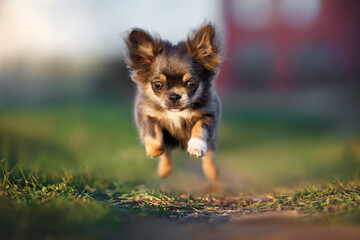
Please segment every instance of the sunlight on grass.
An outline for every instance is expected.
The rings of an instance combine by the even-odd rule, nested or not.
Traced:
[[[249,214],[261,211],[293,210],[308,214],[317,221],[359,222],[359,196],[360,142],[358,136],[339,136],[332,124],[322,119],[282,114],[260,114],[248,112],[224,111],[219,137],[219,149],[217,153],[217,164],[220,170],[220,181],[231,196],[205,195],[200,193],[207,183],[201,171],[201,160],[190,158],[186,152],[174,151],[174,172],[169,178],[160,182],[156,174],[157,160],[147,158],[143,147],[139,142],[131,110],[120,105],[99,103],[90,106],[78,105],[62,105],[42,108],[2,110],[0,114],[0,158],[1,162],[0,185],[0,217],[2,237],[10,238],[39,237],[56,235],[65,238],[69,236],[86,239],[98,236],[113,236],[135,218],[147,216],[161,216],[190,218],[194,216],[206,218],[212,214]]]
[[[4,238],[24,238],[30,236],[34,238],[55,236],[64,238],[70,236],[80,239],[96,238],[102,236],[114,236],[128,224],[140,217],[153,216],[165,216],[173,218],[206,218],[215,213],[224,216],[230,214],[248,214],[260,212],[284,210],[290,210],[313,216],[312,221],[341,222],[356,223],[360,221],[358,208],[360,201],[360,188],[358,179],[348,183],[344,183],[337,179],[322,186],[306,186],[304,190],[285,193],[279,192],[266,194],[257,199],[248,195],[240,194],[231,197],[214,195],[167,193],[159,189],[150,189],[140,185],[118,184],[112,179],[104,177],[98,178],[86,172],[76,175],[72,175],[65,172],[49,175],[37,171],[33,172],[24,171],[17,166],[10,169],[6,161],[1,161],[0,166],[0,212],[0,229]]]
[[[4,110],[0,113],[0,154],[12,165],[17,164],[26,169],[37,169],[43,172],[56,172],[62,170],[71,173],[80,173],[87,170],[95,175],[112,177],[121,183],[128,182],[142,182],[154,187],[157,183],[156,168],[157,160],[147,158],[143,147],[139,142],[130,107],[126,108],[115,104],[94,104],[90,106],[81,105],[46,107],[41,108]],[[351,146],[354,141],[337,135],[331,124],[323,119],[274,113],[262,114],[247,112],[228,111],[225,109],[219,136],[219,149],[216,160],[220,170],[220,179],[225,185],[237,190],[261,189],[267,190],[273,187],[290,187],[330,180],[335,176],[341,179],[351,178],[359,174],[360,159]],[[189,189],[194,181],[205,183],[201,170],[201,162],[197,159],[192,159],[185,153],[174,152],[174,174],[164,182],[170,189]]]

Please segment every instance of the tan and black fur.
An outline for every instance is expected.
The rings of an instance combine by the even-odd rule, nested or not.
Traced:
[[[135,102],[135,118],[142,142],[145,146],[146,153],[150,158],[160,157],[158,168],[158,175],[163,178],[170,174],[172,169],[170,151],[177,146],[187,150],[191,156],[202,157],[204,174],[211,180],[217,180],[217,172],[214,162],[214,154],[216,147],[217,130],[220,119],[220,101],[214,90],[213,81],[217,73],[220,64],[219,51],[219,42],[213,25],[205,24],[190,35],[187,40],[174,45],[155,36],[150,35],[147,31],[140,29],[133,29],[125,38],[127,48],[128,66],[132,73],[132,80],[137,83],[138,89]]]

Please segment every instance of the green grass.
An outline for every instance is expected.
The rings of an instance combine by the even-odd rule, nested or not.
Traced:
[[[346,137],[336,133],[336,124],[326,119],[272,112],[230,111],[225,108],[219,136],[219,150],[217,154],[217,164],[220,170],[221,181],[227,190],[233,193],[231,198],[221,196],[201,195],[198,190],[207,183],[201,172],[201,162],[179,151],[174,152],[174,173],[160,185],[156,173],[156,160],[147,158],[143,148],[139,143],[130,108],[119,105],[94,103],[90,106],[78,105],[69,106],[65,105],[37,108],[17,108],[0,110],[0,156],[1,160],[0,187],[0,230],[3,237],[20,239],[29,234],[35,238],[41,234],[47,238],[54,236],[78,238],[109,236],[119,231],[132,221],[145,216],[187,217],[195,213],[205,217],[213,213],[230,210],[253,212],[283,209],[295,210],[311,215],[314,220],[359,223],[360,165],[360,137],[356,135]],[[250,196],[263,196],[257,200]]]
[[[321,186],[307,186],[304,190],[285,193],[277,192],[263,195],[260,199],[255,199],[250,196],[236,193],[233,197],[195,194],[166,193],[158,189],[150,189],[140,185],[115,185],[108,179],[97,179],[82,175],[75,176],[64,173],[50,176],[44,175],[40,176],[38,172],[24,172],[18,167],[9,170],[4,160],[1,164],[0,197],[0,228],[3,237],[19,239],[29,236],[50,238],[54,236],[65,238],[98,238],[112,235],[122,230],[128,223],[141,217],[158,216],[175,217],[179,218],[192,216],[194,213],[205,218],[213,214],[226,214],[230,211],[239,213],[244,212],[251,213],[282,210],[296,210],[301,213],[313,216],[312,221],[349,223],[354,224],[360,223],[360,213],[359,209],[360,197],[360,181],[356,180],[345,184],[337,180]]]
[[[125,108],[119,104],[93,104],[89,106],[79,105],[36,108],[23,108],[4,110],[0,113],[0,155],[8,161],[10,165],[18,164],[25,169],[37,169],[45,173],[64,171],[74,174],[88,171],[95,175],[111,177],[119,182],[146,183],[150,186],[156,186],[158,181],[156,174],[156,160],[147,158],[137,136],[130,105]],[[331,180],[335,176],[343,180],[350,179],[359,174],[359,158],[353,150],[353,143],[358,141],[358,137],[349,138],[336,134],[330,121],[322,119],[278,113],[237,112],[225,110],[219,136],[219,150],[217,154],[217,161],[225,186],[246,191],[250,189],[267,190],[277,187],[291,188],[297,186]],[[190,158],[186,153],[175,152],[174,156],[175,172],[165,183],[172,189],[186,190],[193,186],[194,181],[205,182],[200,172],[201,165],[199,160]]]
[[[304,213],[317,216],[316,220],[336,221],[341,222],[355,223],[360,224],[360,210],[359,206],[360,202],[360,185],[358,180],[345,184],[336,179],[331,183],[324,184],[321,186],[306,186],[304,190],[295,192],[288,194],[275,193],[271,195],[266,195],[266,200],[258,202],[252,206],[252,209],[271,209],[292,210],[296,210],[302,213]]]

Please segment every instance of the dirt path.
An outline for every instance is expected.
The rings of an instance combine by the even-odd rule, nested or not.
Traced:
[[[312,239],[316,240],[323,239],[345,240],[350,239],[360,239],[360,226],[348,226],[329,224],[322,224],[306,223],[300,219],[304,216],[299,216],[296,212],[290,211],[278,211],[276,212],[269,212],[250,214],[216,214],[205,217],[190,216],[183,218],[148,218],[138,220],[126,226],[121,236],[122,239],[197,239],[195,240],[204,239],[208,240],[217,239],[298,239]]]
[[[221,195],[200,196],[184,194],[180,194],[175,197],[157,192],[142,191],[136,192],[132,198],[118,198],[113,204],[123,208],[143,211],[147,208],[151,210],[164,209],[167,216],[159,217],[140,217],[128,222],[122,232],[122,237],[126,236],[126,239],[202,239],[210,240],[215,239],[317,239],[334,239],[338,240],[355,239],[360,239],[360,225],[347,225],[339,223],[316,223],[316,219],[321,219],[316,217],[317,211],[312,211],[310,215],[302,213],[300,206],[311,203],[326,199],[336,198],[344,201],[349,198],[353,199],[357,198],[357,186],[343,186],[335,187],[317,190],[315,199],[310,198],[304,193],[302,197],[295,199],[293,195],[279,195],[280,202],[275,196],[265,195],[259,195],[255,197],[248,195],[232,195],[228,193]],[[356,204],[359,202],[351,200],[348,204]],[[335,206],[331,205],[328,210],[334,211]],[[309,196],[315,196],[313,192]]]

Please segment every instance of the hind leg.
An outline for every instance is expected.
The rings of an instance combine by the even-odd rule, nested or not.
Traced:
[[[213,181],[217,180],[218,176],[217,170],[214,161],[214,157],[215,153],[213,150],[209,149],[206,155],[202,157],[202,168],[205,175],[209,180],[213,180]]]
[[[167,149],[165,151],[160,157],[157,170],[158,174],[160,178],[164,178],[168,176],[172,171],[172,167],[171,160],[170,151],[171,150]]]

